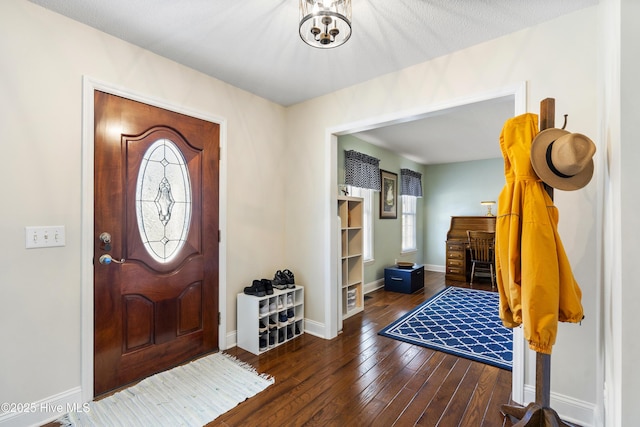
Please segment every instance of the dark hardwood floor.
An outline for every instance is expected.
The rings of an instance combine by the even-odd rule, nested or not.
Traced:
[[[511,401],[511,372],[487,365],[380,336],[378,331],[447,286],[469,287],[466,283],[445,281],[444,274],[425,271],[425,289],[410,295],[380,290],[367,294],[364,311],[344,321],[343,333],[334,339],[327,340],[305,334],[257,357],[237,347],[224,351],[276,378],[273,385],[214,420],[207,426],[377,426],[504,427],[512,427],[512,422],[501,415],[500,406]],[[490,283],[473,284],[476,289],[491,290]],[[58,422],[44,425],[58,427]]]
[[[498,368],[380,336],[378,331],[445,287],[444,273],[425,272],[425,289],[410,295],[377,290],[366,297],[364,312],[345,320],[342,334],[332,340],[326,340],[306,334],[259,356],[254,355],[236,347],[225,351],[254,366],[258,371],[275,376],[275,384],[212,422],[209,426],[426,426],[464,426],[509,427],[513,425],[500,414],[500,405],[510,403],[511,385],[511,373]],[[492,290],[489,284],[474,284],[474,288]],[[446,282],[450,286],[470,286],[459,282]]]

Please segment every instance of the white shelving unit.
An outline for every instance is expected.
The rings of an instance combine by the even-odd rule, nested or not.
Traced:
[[[241,348],[257,355],[276,347],[299,336],[304,333],[304,287],[296,285],[295,288],[283,290],[274,289],[274,294],[259,297],[242,293],[237,295],[237,345]]]
[[[341,281],[341,300],[342,318],[345,319],[364,310],[363,275],[364,277],[363,252],[363,198],[340,196],[338,200],[338,215],[340,219],[340,234],[341,244],[340,255]]]

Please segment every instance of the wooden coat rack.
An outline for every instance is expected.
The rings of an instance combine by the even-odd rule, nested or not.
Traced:
[[[537,352],[536,355],[536,386],[535,401],[524,407],[504,404],[501,408],[501,412],[512,419],[518,420],[512,427],[577,427],[564,421],[560,418],[556,411],[550,407],[550,383],[551,355]],[[540,102],[540,131],[555,127],[555,98],[546,98]],[[544,183],[545,189],[553,201],[553,188]],[[565,116],[565,127],[566,125],[566,114]]]

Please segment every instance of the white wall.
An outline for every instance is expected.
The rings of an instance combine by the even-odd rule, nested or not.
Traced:
[[[622,258],[620,253],[621,239],[620,165],[621,161],[620,148],[620,30],[620,0],[604,0],[607,7],[603,8],[601,34],[602,53],[601,70],[603,77],[603,93],[601,107],[602,126],[600,132],[607,154],[606,158],[601,157],[601,163],[603,186],[603,243],[602,247],[603,269],[603,285],[601,290],[603,311],[603,319],[600,334],[604,345],[602,382],[604,386],[599,397],[604,401],[604,411],[600,416],[606,426],[622,426],[622,415],[621,328],[622,309],[621,292]],[[635,394],[635,401],[639,400]]]
[[[0,323],[3,333],[0,348],[0,402],[33,402],[77,388],[81,383],[81,210],[82,82],[85,75],[183,108],[226,120],[227,185],[225,189],[227,226],[223,233],[226,249],[226,282],[227,300],[220,303],[226,313],[227,333],[235,330],[236,319],[235,296],[255,278],[267,277],[284,264],[284,170],[281,163],[284,150],[284,108],[22,0],[3,0],[0,4],[0,55],[2,62],[0,77],[0,143],[2,147],[0,247]],[[46,249],[25,249],[25,227],[29,225],[65,225],[66,247]]]
[[[603,313],[600,335],[604,345],[604,361],[603,386],[599,396],[604,402],[604,413],[600,414],[603,424],[609,426],[636,426],[640,417],[640,390],[640,371],[637,367],[637,362],[640,358],[640,343],[637,330],[637,316],[640,293],[636,280],[640,274],[640,264],[637,259],[640,230],[640,198],[638,194],[640,146],[637,141],[640,130],[638,115],[640,108],[640,85],[637,77],[640,72],[640,59],[638,55],[640,32],[637,21],[640,16],[640,4],[635,0],[602,0],[601,27],[602,58],[600,66],[603,83],[600,130],[606,156],[602,161],[603,179],[603,284],[601,289]]]
[[[541,25],[424,63],[289,108],[287,112],[288,157],[292,173],[298,179],[287,181],[286,198],[295,201],[287,211],[287,227],[286,256],[296,270],[304,272],[308,298],[319,303],[332,295],[331,290],[335,283],[335,264],[330,255],[333,246],[330,219],[334,214],[333,200],[337,192],[332,152],[334,143],[327,132],[348,131],[369,120],[385,117],[404,111],[429,110],[435,105],[444,104],[526,81],[528,85],[527,111],[539,112],[539,101],[550,96],[556,99],[557,125],[561,126],[562,114],[569,114],[568,130],[592,135],[602,154],[596,135],[597,125],[597,67],[596,44],[597,6],[552,20]],[[556,191],[555,200],[560,212],[559,230],[578,281],[581,285],[586,318],[581,325],[561,325],[552,359],[552,391],[572,398],[588,406],[595,403],[596,386],[595,379],[597,346],[596,267],[596,179],[589,186],[577,192]],[[308,308],[307,316],[319,322],[328,322],[320,304]],[[525,382],[532,385],[535,380],[529,376]],[[300,157],[318,160],[300,162]],[[526,362],[531,366],[533,357]]]
[[[640,3],[635,0],[623,0],[614,2],[620,7],[619,24],[621,45],[619,86],[616,98],[620,103],[619,127],[620,134],[608,134],[613,151],[611,157],[617,161],[613,172],[615,176],[620,204],[615,206],[616,218],[620,218],[619,250],[621,271],[618,282],[614,282],[613,292],[620,304],[620,312],[614,315],[621,322],[613,325],[619,327],[621,349],[614,352],[614,362],[619,368],[619,383],[614,383],[619,392],[622,423],[619,425],[628,426],[637,425],[640,418],[640,393],[638,389],[640,382],[640,371],[637,364],[640,359],[640,342],[637,323],[640,300],[640,287],[637,282],[640,275],[640,264],[638,260],[638,239],[640,235],[640,202],[638,162],[640,158],[640,145],[638,141],[640,133],[640,84],[637,79],[640,74],[640,59],[639,54],[640,28],[637,21],[640,16]],[[615,119],[611,124],[616,125]],[[614,140],[618,135],[619,141]]]

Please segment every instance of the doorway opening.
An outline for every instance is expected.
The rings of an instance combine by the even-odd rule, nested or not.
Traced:
[[[337,165],[338,136],[352,134],[409,122],[426,119],[466,105],[507,97],[513,97],[513,116],[519,115],[526,112],[526,81],[521,83],[472,96],[466,97],[435,105],[431,105],[377,117],[373,117],[356,122],[338,125],[327,129],[325,139],[328,146],[328,157],[327,162],[330,166],[330,204],[329,212],[335,212],[334,206],[338,196]],[[341,319],[339,314],[338,277],[339,271],[337,234],[332,231],[337,229],[338,224],[336,215],[331,215],[329,223],[330,228],[327,234],[329,253],[329,276],[332,280],[328,281],[325,291],[326,298],[325,303],[326,334],[329,339],[338,335]],[[513,354],[512,387],[512,395],[515,402],[524,402],[524,365],[525,343],[521,329],[517,327],[514,331]]]

